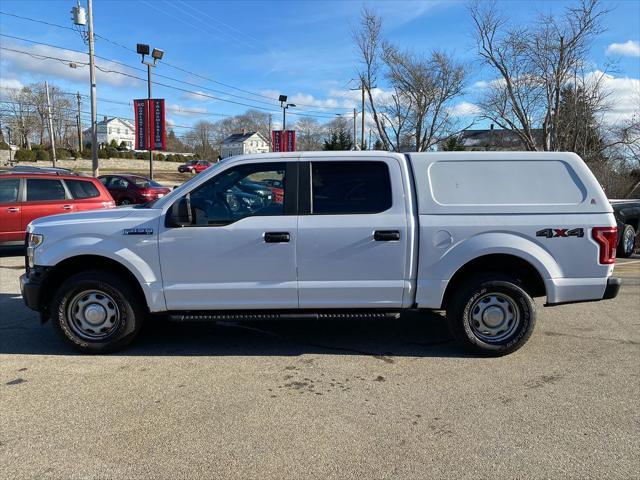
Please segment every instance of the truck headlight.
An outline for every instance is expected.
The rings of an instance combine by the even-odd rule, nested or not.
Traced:
[[[34,264],[34,253],[36,248],[42,244],[44,240],[44,235],[40,234],[29,233],[27,239],[26,257],[27,261],[27,268],[33,268]]]

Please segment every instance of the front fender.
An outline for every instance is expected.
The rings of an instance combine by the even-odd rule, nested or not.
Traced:
[[[113,238],[91,235],[79,237],[77,236],[64,238],[49,244],[46,237],[44,243],[35,250],[34,264],[44,266],[54,266],[67,259],[84,255],[101,256],[114,260],[128,269],[135,276],[143,291],[150,311],[160,311],[166,309],[162,287],[162,281],[159,274],[157,246],[157,239],[155,235],[135,238],[123,236],[126,241],[117,240]],[[88,270],[92,265],[87,265]]]

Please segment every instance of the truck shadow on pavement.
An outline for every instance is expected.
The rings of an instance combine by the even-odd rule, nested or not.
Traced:
[[[112,355],[136,356],[297,356],[305,354],[368,355],[393,364],[393,357],[464,357],[468,356],[452,341],[443,315],[431,312],[418,313],[410,312],[396,319],[330,319],[316,320],[302,319],[259,321],[248,323],[225,322],[213,323],[173,323],[155,317],[148,320],[139,335],[129,347]],[[71,355],[78,353],[58,336],[50,322],[41,325],[38,315],[25,307],[20,296],[15,294],[0,294],[0,354]]]

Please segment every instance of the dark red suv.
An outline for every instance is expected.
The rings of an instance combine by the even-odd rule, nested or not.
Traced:
[[[171,189],[145,177],[131,174],[115,174],[113,175],[106,175],[98,177],[100,181],[104,184],[115,201],[117,205],[142,204],[159,198],[169,193]]]
[[[0,244],[20,244],[24,242],[26,227],[32,220],[45,216],[70,212],[115,207],[112,197],[102,184],[95,178],[71,175],[51,173],[25,172],[0,173]]]

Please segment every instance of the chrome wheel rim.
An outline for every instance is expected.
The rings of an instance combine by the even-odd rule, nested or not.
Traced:
[[[77,294],[72,298],[68,305],[66,316],[68,324],[75,334],[84,339],[91,340],[100,340],[104,339],[113,333],[119,326],[121,319],[120,313],[117,305],[113,298],[104,292],[97,290],[88,290]]]
[[[625,235],[625,242],[626,252],[632,253],[634,249],[635,243],[635,236],[631,230],[627,230],[626,234]]]
[[[484,342],[491,343],[495,343],[502,342],[510,338],[517,330],[521,320],[520,312],[514,300],[508,296],[503,294],[494,292],[483,295],[474,302],[470,310],[470,325],[474,335]]]

